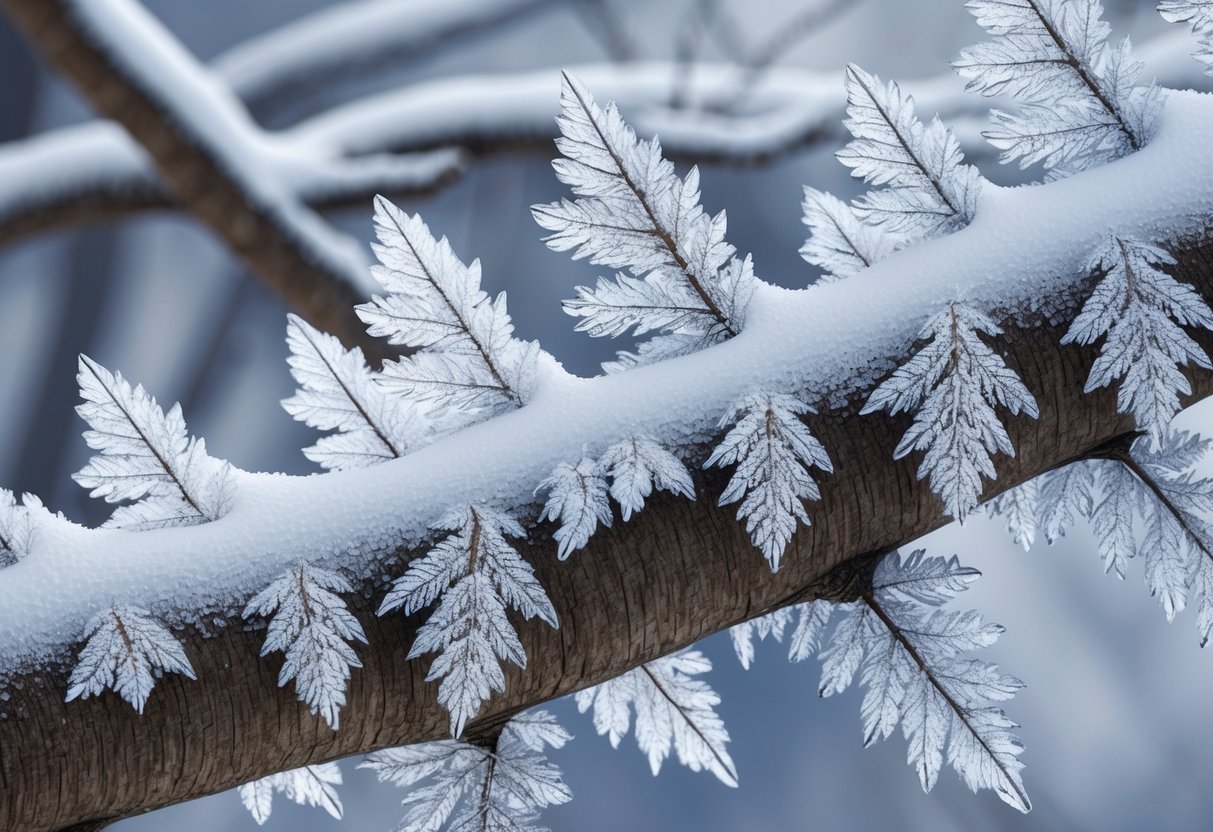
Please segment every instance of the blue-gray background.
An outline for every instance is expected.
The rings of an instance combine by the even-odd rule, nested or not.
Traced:
[[[671,763],[654,779],[630,737],[616,752],[567,701],[551,705],[577,738],[556,756],[576,799],[545,818],[556,832],[663,829],[732,830],[838,829],[1175,830],[1208,827],[1212,818],[1213,657],[1198,648],[1189,613],[1169,627],[1134,571],[1124,584],[1103,575],[1088,532],[1078,529],[1062,544],[1025,553],[1009,543],[999,524],[979,517],[963,529],[949,527],[924,542],[934,553],[958,553],[986,574],[967,599],[1009,630],[992,655],[1030,685],[1008,708],[1024,726],[1026,781],[1037,808],[1023,818],[988,793],[972,797],[948,771],[931,796],[921,794],[899,738],[862,751],[856,692],[825,701],[816,697],[817,664],[789,665],[780,648],[762,644],[754,670],[741,672],[724,635],[706,641],[741,780],[735,791]],[[181,400],[193,432],[206,436],[209,449],[248,470],[312,471],[297,450],[313,438],[276,406],[292,389],[284,363],[282,306],[247,278],[206,232],[179,217],[157,216],[41,237],[0,252],[0,484],[41,494],[52,508],[94,523],[100,514],[68,477],[87,457],[73,408],[75,355],[82,350],[148,386],[163,401]],[[415,205],[465,258],[482,257],[488,289],[509,288],[511,311],[522,337],[538,337],[573,371],[588,373],[612,348],[573,333],[557,302],[594,271],[544,249],[527,207],[562,193],[544,160],[500,157],[477,165],[473,173],[437,197]],[[856,0],[852,10],[802,44],[789,59],[803,65],[835,70],[851,59],[884,75],[910,79],[940,73],[958,49],[981,38],[959,0]],[[708,210],[728,209],[731,241],[754,256],[760,276],[787,285],[803,285],[813,274],[798,258],[800,184],[853,193],[845,171],[830,158],[830,149],[801,153],[759,170],[704,169],[703,186]],[[601,49],[568,10],[552,12],[379,80],[380,87],[447,72],[552,66],[600,59]],[[0,139],[12,139],[87,117],[75,97],[43,72],[13,33],[0,21]],[[204,59],[249,36],[324,4],[317,1],[159,0],[149,5]],[[345,822],[278,800],[267,830],[389,830],[399,816],[399,794],[356,768],[344,762]],[[234,830],[256,827],[230,792],[121,823],[122,832]],[[669,54],[685,4],[616,0],[635,36],[654,54]],[[747,39],[763,37],[812,0],[724,0]],[[1116,25],[1140,41],[1162,30],[1150,2],[1112,3]],[[367,237],[368,210],[341,218],[351,232]],[[1201,428],[1208,410],[1185,415],[1186,425]]]

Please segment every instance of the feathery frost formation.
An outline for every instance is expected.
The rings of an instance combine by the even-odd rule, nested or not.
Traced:
[[[711,670],[711,661],[697,650],[685,650],[647,663],[616,678],[577,693],[575,697],[579,710],[584,713],[592,708],[595,728],[599,735],[606,735],[614,749],[632,726],[632,711],[635,711],[635,735],[641,751],[647,755],[653,775],[657,776],[664,761],[674,752],[679,762],[694,771],[707,770],[728,786],[737,786],[737,769],[725,746],[730,736],[715,709],[721,698],[706,682],[697,677]]]
[[[610,495],[619,504],[623,520],[627,522],[633,513],[639,512],[655,488],[688,499],[695,499],[694,486],[689,472],[681,460],[650,437],[632,436],[608,448],[598,462],[611,478]]]
[[[683,180],[677,177],[673,164],[663,158],[658,141],[639,139],[612,103],[601,109],[580,82],[565,73],[562,89],[557,146],[564,157],[553,162],[557,177],[581,198],[532,207],[535,220],[550,233],[545,239],[549,247],[609,268],[629,270],[612,280],[601,277],[596,287],[578,287],[576,298],[565,302],[565,312],[582,319],[576,328],[596,336],[659,333],[633,353],[624,353],[608,369],[618,370],[698,350],[741,332],[749,299],[756,284],[749,257],[740,260],[725,239],[726,214],[707,215],[700,204],[698,168],[693,168]]]
[[[1093,364],[1086,386],[1086,392],[1106,386],[1123,377],[1118,392],[1118,409],[1134,416],[1137,425],[1157,442],[1180,407],[1179,396],[1190,393],[1191,387],[1179,368],[1189,363],[1207,370],[1211,366],[1207,354],[1181,327],[1191,325],[1213,330],[1213,311],[1192,287],[1177,281],[1161,269],[1177,262],[1162,248],[1112,236],[1103,243],[1091,256],[1087,269],[1104,275],[1063,338],[1062,343],[1090,344],[1104,337],[1100,355]]]
[[[373,769],[380,781],[407,788],[416,786],[402,802],[407,808],[397,832],[454,832],[473,829],[485,832],[546,832],[537,823],[541,809],[568,802],[573,797],[558,768],[547,759],[545,748],[560,749],[572,738],[547,711],[538,711],[517,715],[505,725],[492,748],[456,740],[442,740],[370,753],[360,767]],[[430,783],[415,786],[426,779]]]
[[[1031,480],[1003,493],[989,502],[988,509],[991,516],[1002,517],[1013,542],[1022,546],[1025,551],[1029,551],[1035,540],[1038,526],[1037,520],[1039,496],[1039,484],[1037,480]]]
[[[1039,479],[1037,515],[1037,527],[1044,532],[1046,540],[1050,545],[1065,536],[1066,530],[1078,520],[1090,517],[1093,510],[1095,479],[1099,462],[1094,460],[1084,460],[1071,463],[1042,475]]]
[[[735,652],[744,669],[748,670],[754,661],[755,653],[753,639],[755,634],[761,642],[770,637],[773,641],[782,642],[786,631],[795,615],[797,623],[788,642],[788,659],[797,662],[805,660],[815,654],[820,646],[832,613],[833,604],[823,600],[815,600],[789,607],[785,607],[763,616],[734,626],[730,630],[731,641]]]
[[[585,546],[599,524],[609,528],[613,519],[609,501],[604,467],[592,458],[584,457],[575,465],[561,463],[537,490],[547,490],[548,498],[538,520],[551,519],[561,525],[553,535],[558,544],[558,557],[563,561],[574,551]]]
[[[261,656],[280,650],[286,656],[279,675],[279,687],[295,679],[298,698],[309,706],[313,714],[320,715],[333,730],[338,729],[340,710],[344,705],[351,668],[362,667],[352,645],[356,641],[366,644],[366,637],[360,624],[336,593],[350,593],[354,588],[340,575],[305,563],[283,574],[250,600],[243,613],[245,619],[258,615],[271,617]]]
[[[319,331],[294,314],[288,316],[287,343],[291,354],[287,361],[300,389],[281,404],[292,417],[316,429],[337,432],[304,449],[305,456],[327,469],[338,470],[363,467],[401,456],[417,444],[423,432],[419,415],[404,402],[388,394],[377,381],[377,375],[368,367],[360,349],[345,350],[335,337]]]
[[[926,126],[915,117],[913,99],[903,94],[896,82],[885,83],[853,64],[846,68],[847,114],[845,125],[855,138],[836,155],[842,163],[852,169],[852,174],[879,188],[857,199],[854,210],[860,219],[886,232],[913,240],[940,236],[967,225],[975,214],[981,179],[975,167],[964,164],[959,144],[949,129],[936,117]]]
[[[29,554],[34,538],[34,527],[31,508],[41,507],[40,501],[31,494],[25,494],[20,505],[11,491],[0,488],[0,568],[13,565]]]
[[[243,804],[259,825],[265,824],[271,814],[274,793],[281,793],[288,799],[302,806],[323,808],[328,814],[337,819],[342,819],[343,807],[335,787],[342,784],[341,771],[336,763],[324,763],[277,773],[239,787],[238,792]]]
[[[1206,65],[1205,73],[1213,76],[1213,0],[1163,0],[1159,6],[1159,12],[1169,23],[1188,22],[1199,38],[1200,47],[1193,56]]]
[[[483,419],[526,403],[534,387],[539,350],[538,343],[515,340],[504,293],[491,300],[480,288],[480,260],[465,265],[455,254],[445,237],[436,240],[420,216],[408,216],[384,197],[376,197],[375,231],[379,242],[372,246],[381,263],[371,269],[388,293],[356,308],[371,335],[387,338],[391,344],[415,348],[413,355],[386,362],[377,380],[385,390],[431,406],[436,414],[457,413],[456,426],[470,419]]]
[[[96,615],[87,625],[84,632],[85,645],[69,678],[66,701],[98,695],[111,688],[141,713],[156,682],[155,672],[176,673],[191,679],[196,678],[192,667],[180,643],[167,629],[153,619],[148,611],[132,606],[114,606]]]
[[[198,524],[218,519],[230,508],[232,481],[229,465],[206,455],[204,440],[189,437],[179,404],[166,414],[141,385],[134,388],[119,374],[113,373],[83,355],[79,359],[78,381],[84,402],[76,410],[90,427],[83,435],[88,446],[99,452],[73,478],[95,497],[103,497],[107,502],[138,501],[116,509],[104,526],[139,530]]]
[[[719,427],[731,426],[703,467],[737,465],[736,470],[718,502],[721,506],[740,501],[738,517],[745,520],[752,541],[763,553],[774,572],[778,570],[783,552],[795,532],[798,520],[808,526],[810,522],[803,500],[819,500],[820,492],[809,471],[814,467],[828,473],[833,470],[829,455],[800,419],[802,414],[815,412],[810,407],[790,396],[772,393],[754,393],[736,402],[721,419]]]
[[[505,614],[508,605],[528,619],[537,617],[557,628],[556,613],[533,571],[506,539],[525,537],[524,530],[513,517],[483,506],[468,506],[444,516],[433,528],[451,533],[424,556],[413,561],[403,576],[396,580],[379,609],[381,615],[399,608],[408,616],[438,600],[438,607],[420,628],[407,658],[412,659],[427,653],[438,653],[430,668],[427,681],[442,679],[437,700],[450,712],[452,736],[459,737],[466,723],[494,691],[504,692],[505,680],[499,661],[507,660],[525,668],[526,656],[515,630]]]
[[[852,207],[831,194],[806,186],[804,191],[802,220],[811,233],[798,252],[805,261],[822,269],[824,281],[830,282],[851,276],[892,254],[898,246],[899,238],[862,220]]]
[[[861,414],[886,409],[891,415],[903,411],[914,412],[914,421],[894,451],[898,460],[913,451],[925,452],[917,477],[930,477],[931,489],[942,499],[949,514],[961,522],[977,506],[982,489],[981,477],[996,478],[990,455],[998,451],[1012,457],[1015,451],[994,407],[1001,405],[1013,415],[1023,413],[1038,418],[1036,401],[1017,376],[994,351],[982,341],[978,334],[999,335],[1002,330],[988,317],[974,309],[954,303],[928,321],[919,335],[931,341],[873,391]]]
[[[1133,58],[1128,38],[1113,46],[1106,44],[1111,28],[1101,19],[1102,8],[1098,0],[969,0],[968,7],[993,40],[963,50],[954,68],[968,80],[967,89],[986,95],[1012,95],[1023,102],[1017,114],[992,110],[993,127],[985,136],[1002,154],[1002,162],[1018,161],[1022,168],[1042,161],[1055,177],[1078,171],[1121,157],[1144,147],[1153,136],[1162,106],[1162,94],[1157,85],[1137,86],[1143,65]]]

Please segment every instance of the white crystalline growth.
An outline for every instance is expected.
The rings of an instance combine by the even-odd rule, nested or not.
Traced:
[[[0,568],[13,565],[29,554],[33,543],[34,533],[33,519],[30,513],[31,507],[42,507],[33,495],[26,494],[19,506],[12,491],[0,488]]]
[[[281,793],[288,799],[302,806],[319,807],[338,820],[343,817],[343,807],[335,786],[342,785],[342,776],[337,763],[324,763],[277,773],[239,787],[238,793],[244,806],[259,825],[263,825],[271,816],[274,793]]]
[[[575,465],[561,463],[540,485],[537,491],[547,490],[548,497],[538,520],[550,519],[561,524],[552,537],[558,542],[558,558],[564,560],[574,551],[584,547],[599,525],[611,527],[613,517],[608,498],[608,489],[603,466],[592,458],[584,457]]]
[[[828,193],[806,186],[802,203],[803,215],[802,220],[811,233],[799,252],[805,261],[822,269],[825,274],[822,280],[835,281],[856,274],[892,254],[902,241],[883,229],[870,225],[859,218],[852,207]]]
[[[277,651],[284,652],[284,662],[279,675],[279,686],[284,686],[294,678],[298,696],[334,730],[338,730],[340,710],[344,705],[351,668],[362,667],[353,646],[354,642],[366,643],[366,637],[360,624],[337,593],[351,593],[354,587],[340,575],[305,563],[283,574],[250,601],[243,612],[244,617],[271,616],[261,656]]]
[[[194,671],[179,641],[146,611],[132,606],[116,606],[95,615],[84,630],[86,642],[70,675],[66,701],[98,695],[111,688],[141,713],[156,682],[155,672],[175,673],[194,679]]]
[[[619,504],[623,520],[628,521],[632,514],[641,510],[654,489],[661,490],[690,499],[695,499],[694,486],[689,472],[681,460],[650,437],[632,436],[609,447],[598,461],[611,477],[610,495]]]
[[[1206,65],[1205,74],[1213,74],[1213,0],[1163,0],[1158,8],[1163,18],[1172,23],[1188,22],[1200,40],[1200,48],[1193,56]]]
[[[736,767],[726,748],[730,736],[716,710],[721,699],[708,684],[698,677],[711,670],[711,662],[697,650],[686,650],[648,663],[600,685],[578,692],[575,699],[582,714],[592,708],[595,728],[599,735],[607,735],[614,749],[632,726],[631,713],[635,712],[634,732],[641,751],[647,755],[654,777],[658,774],[664,761],[674,752],[680,763],[695,771],[708,770],[725,784],[734,787],[738,784]]]

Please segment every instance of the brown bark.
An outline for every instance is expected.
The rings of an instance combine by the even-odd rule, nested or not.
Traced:
[[[559,613],[559,630],[534,621],[519,625],[528,658],[527,669],[509,668],[507,693],[492,699],[468,733],[475,739],[518,710],[607,679],[745,619],[808,597],[856,597],[874,555],[912,541],[945,522],[939,502],[915,476],[917,458],[892,462],[892,451],[908,420],[857,415],[859,396],[850,407],[810,420],[838,467],[822,484],[822,501],[809,507],[814,525],[797,533],[778,573],[772,574],[730,509],[713,505],[726,476],[719,472],[697,473],[698,501],[658,496],[634,520],[600,532],[567,562],[558,562],[548,529],[539,529],[524,549]],[[275,771],[447,734],[447,715],[435,702],[436,685],[424,682],[429,660],[404,661],[404,655],[423,616],[373,616],[377,593],[353,606],[371,641],[361,652],[365,667],[354,674],[340,732],[334,733],[276,682],[280,657],[258,658],[262,634],[231,625],[209,639],[190,633],[185,641],[199,681],[170,676],[160,681],[142,718],[115,695],[64,704],[65,671],[30,673],[13,685],[0,726],[0,828],[42,832],[100,819],[124,817],[232,787]],[[1040,419],[1014,418],[1007,424],[1018,455],[998,458],[999,477],[987,497],[1131,432],[1132,421],[1116,413],[1114,392],[1081,393],[1094,351],[1058,345],[1064,327],[1046,324],[1010,331],[998,342],[1039,402]],[[1180,276],[1213,298],[1213,244],[1182,252]],[[1213,394],[1213,373],[1193,374],[1194,399]],[[1213,349],[1213,336],[1203,334],[1203,346]],[[399,552],[402,564],[414,553]]]
[[[382,355],[382,346],[370,343],[352,307],[364,299],[340,264],[319,262],[290,220],[258,197],[248,185],[224,166],[220,149],[211,145],[174,115],[175,102],[163,100],[157,91],[108,51],[110,46],[78,23],[67,0],[2,0],[1,7],[52,67],[67,77],[100,114],[119,122],[147,151],[176,200],[215,232],[248,268],[304,317],[350,344],[359,344]]]

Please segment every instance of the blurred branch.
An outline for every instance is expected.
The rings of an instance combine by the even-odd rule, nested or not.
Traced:
[[[636,59],[639,53],[634,40],[628,31],[617,9],[611,0],[571,0],[571,7],[582,21],[586,32],[600,44],[608,58],[617,63],[625,63]]]
[[[2,6],[50,64],[69,78],[98,111],[122,124],[147,152],[178,201],[213,230],[248,267],[301,314],[350,343],[368,340],[352,308],[361,298],[368,278],[361,248],[335,230],[300,202],[293,178],[306,168],[309,158],[258,130],[238,101],[168,33],[156,19],[132,0],[2,0]]]
[[[687,105],[687,92],[693,80],[695,65],[705,38],[706,32],[713,28],[721,5],[722,0],[694,0],[684,17],[677,42],[675,58],[676,74],[669,105],[673,110],[681,109]]]

